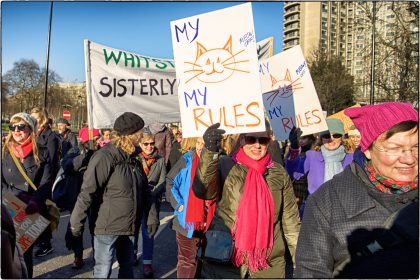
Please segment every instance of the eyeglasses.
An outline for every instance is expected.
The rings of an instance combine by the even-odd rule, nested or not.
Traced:
[[[249,136],[245,136],[245,143],[248,144],[255,144],[258,140],[258,143],[262,145],[266,145],[270,142],[270,138],[268,137],[259,137]]]
[[[141,145],[148,146],[154,146],[155,144],[155,142],[146,142]]]
[[[20,124],[18,125],[9,125],[10,132],[11,131],[15,131],[16,127],[18,130],[18,131],[22,131],[29,126],[25,124]]]
[[[410,151],[411,154],[415,156],[418,156],[418,145],[413,147],[409,149],[404,149],[403,147],[399,147],[389,148],[379,147],[375,145],[372,146],[377,149],[379,151],[384,153],[389,156],[398,157],[402,156],[406,151]]]
[[[321,138],[326,139],[330,139],[331,137],[331,136],[336,139],[338,139],[342,137],[342,135],[340,134],[332,134],[332,136],[329,132],[328,134],[321,135]]]

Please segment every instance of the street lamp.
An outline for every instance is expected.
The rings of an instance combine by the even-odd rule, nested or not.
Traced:
[[[374,104],[374,86],[375,66],[375,36],[376,8],[376,3],[377,2],[373,1],[372,5],[372,33],[371,38],[372,42],[371,43],[372,49],[371,68],[371,83],[370,100],[370,104]]]

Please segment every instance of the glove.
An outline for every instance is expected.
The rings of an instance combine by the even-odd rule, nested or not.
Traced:
[[[206,149],[213,152],[217,152],[219,151],[219,147],[222,139],[222,133],[223,135],[226,131],[222,129],[217,129],[220,127],[220,123],[217,123],[207,128],[203,135],[203,137],[205,144]]]
[[[147,225],[147,231],[150,238],[153,238],[156,233],[159,226],[158,224],[154,224],[150,225]]]
[[[299,145],[298,141],[300,137],[302,134],[302,130],[299,128],[293,127],[289,134],[289,139],[291,146],[291,148],[296,149],[300,148],[299,147]]]
[[[67,229],[65,236],[65,244],[68,250],[72,250],[74,246],[75,237],[72,233],[70,229]]]
[[[26,208],[25,209],[26,214],[33,214],[39,212],[39,208],[37,203],[33,200],[30,200],[28,203]]]

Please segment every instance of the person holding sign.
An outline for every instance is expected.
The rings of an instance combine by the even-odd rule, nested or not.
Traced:
[[[419,265],[418,168],[418,112],[409,103],[388,102],[386,103],[346,109],[345,114],[350,117],[361,134],[361,143],[354,155],[354,160],[343,172],[324,184],[308,199],[298,243],[296,259],[297,263],[296,278],[341,278],[404,279],[419,278]]]
[[[344,134],[344,126],[341,120],[337,119],[327,119],[328,131],[321,132],[319,141],[312,150],[306,152],[306,158],[299,158],[299,149],[297,152],[291,146],[291,156],[286,162],[286,168],[289,174],[293,179],[298,180],[303,176],[307,175],[309,195],[315,192],[320,186],[320,185],[329,180],[335,175],[341,172],[346,166],[350,164],[353,159],[353,154],[347,154],[343,145],[342,144],[342,138]],[[303,164],[300,163],[301,160],[305,160]]]
[[[140,116],[131,112],[125,112],[116,119],[114,125],[114,134],[111,141],[92,155],[83,178],[82,188],[70,218],[71,232],[74,237],[80,236],[89,207],[91,207],[91,211],[97,211],[94,232],[94,252],[95,264],[93,274],[93,278],[109,278],[112,270],[113,257],[116,253],[119,266],[118,278],[133,278],[133,250],[135,229],[139,226],[143,212],[148,218],[148,224],[159,224],[159,218],[149,215],[151,196],[146,176],[140,163],[136,158],[139,152],[139,144],[143,133],[144,121]]]
[[[51,193],[51,189],[54,178],[51,169],[52,169],[49,156],[48,149],[37,144],[36,137],[36,120],[29,114],[22,112],[12,116],[9,127],[10,131],[2,150],[2,174],[1,178],[2,186],[2,195],[7,192],[12,192],[21,200],[27,204],[25,211],[28,215],[38,212],[45,217],[49,217],[45,202],[49,197]],[[32,261],[33,244],[24,254],[24,258],[28,271],[28,277],[32,279],[33,269],[33,259]],[[38,189],[35,191],[21,173],[19,169],[21,167],[29,178]],[[20,164],[19,168],[16,164]]]
[[[241,134],[239,139],[240,147],[232,156],[219,156],[219,145],[224,131],[217,128],[221,125],[217,123],[206,130],[203,136],[205,143],[193,184],[193,190],[196,196],[202,199],[218,199],[213,221],[208,231],[215,230],[226,232],[231,236],[234,241],[233,253],[228,263],[221,264],[204,260],[202,275],[206,278],[285,278],[285,247],[287,246],[294,260],[295,251],[300,227],[299,215],[291,181],[287,173],[281,165],[273,161],[268,151],[268,144],[272,141],[268,131]],[[211,245],[207,238],[207,247]]]

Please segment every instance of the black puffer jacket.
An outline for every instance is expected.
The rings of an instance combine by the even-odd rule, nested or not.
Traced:
[[[147,178],[139,161],[135,159],[136,152],[131,157],[120,149],[110,143],[94,153],[84,174],[82,187],[70,219],[72,233],[77,237],[81,232],[83,222],[86,217],[88,208],[91,207],[93,212],[97,209],[98,216],[96,220],[94,233],[98,235],[134,235],[135,229],[140,224],[140,218],[145,210],[146,218],[149,213],[151,201],[151,196]],[[150,213],[147,224],[159,224],[159,221],[156,209]]]

